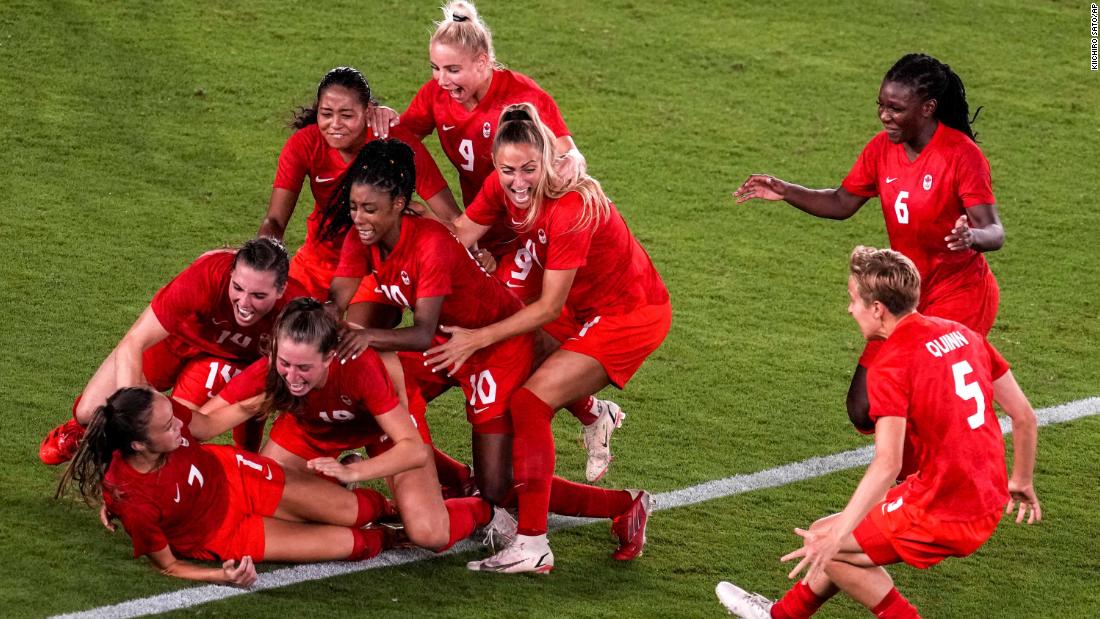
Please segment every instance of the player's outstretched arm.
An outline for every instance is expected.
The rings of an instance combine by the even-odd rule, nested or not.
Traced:
[[[211,399],[192,415],[188,428],[193,437],[200,442],[205,442],[237,426],[255,416],[263,399],[264,395],[260,394],[229,405],[220,395]]]
[[[310,470],[336,479],[343,483],[350,483],[384,478],[428,465],[432,457],[431,451],[423,442],[414,424],[407,408],[402,404],[398,404],[395,408],[374,418],[385,434],[392,442],[392,446],[383,453],[348,465],[343,464],[333,458],[316,458],[308,461],[307,465]]]
[[[257,233],[257,237],[269,237],[282,240],[284,236],[285,230],[294,211],[300,193],[281,188],[274,188],[270,196],[268,209]]]
[[[945,238],[948,248],[953,251],[961,251],[972,249],[981,252],[995,251],[1003,246],[1005,238],[1004,231],[995,205],[976,205],[966,209],[967,214],[959,217],[956,221],[951,231]]]
[[[142,353],[148,348],[168,337],[169,333],[163,326],[150,306],[148,306],[123,338],[118,345],[115,352],[115,367],[116,389],[142,384],[144,380],[142,364]]]
[[[841,220],[851,217],[869,198],[853,195],[843,188],[836,188],[816,190],[803,187],[768,175],[754,174],[749,176],[733,194],[738,205],[752,199],[762,199],[772,201],[783,200],[801,210],[817,217]]]
[[[1010,370],[994,381],[994,400],[1011,419],[1014,459],[1009,486],[1010,500],[1006,508],[1006,514],[1018,507],[1016,522],[1021,524],[1026,516],[1028,525],[1040,521],[1042,516],[1041,507],[1033,486],[1034,467],[1037,451],[1037,422],[1035,412]]]
[[[149,553],[149,558],[162,573],[179,578],[242,587],[250,587],[256,580],[257,576],[254,564],[250,556],[243,557],[238,565],[232,558],[224,562],[220,568],[208,568],[177,559],[167,545],[161,550]]]

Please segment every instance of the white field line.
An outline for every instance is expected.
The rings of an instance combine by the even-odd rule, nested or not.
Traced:
[[[397,566],[476,549],[478,545],[468,540],[439,555],[423,550],[407,550],[389,551],[370,560],[361,562],[337,562],[303,565],[279,569],[261,574],[253,587],[247,590],[217,585],[199,586],[64,615],[56,618],[103,618],[120,619],[162,613],[264,590],[368,570]],[[686,506],[710,500],[806,480],[869,463],[873,453],[873,445],[822,457],[817,457],[749,474],[738,475],[656,495],[657,510]],[[1100,413],[1100,397],[1092,397],[1043,409],[1037,412],[1040,426],[1065,422]],[[591,523],[594,519],[554,516],[551,521],[551,529],[559,530]],[[1006,433],[1010,432],[1009,421],[1002,417],[1001,426]]]

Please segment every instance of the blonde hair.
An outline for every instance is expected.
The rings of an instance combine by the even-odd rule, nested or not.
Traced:
[[[855,280],[858,294],[866,306],[876,301],[881,302],[894,316],[901,316],[914,310],[919,302],[921,285],[920,275],[915,265],[910,259],[899,252],[889,249],[879,249],[860,245],[851,252],[849,263],[849,273]]]
[[[540,153],[541,174],[534,188],[531,207],[527,210],[521,229],[529,230],[539,216],[545,199],[558,199],[571,192],[579,192],[583,201],[583,213],[573,230],[598,226],[610,216],[611,203],[597,180],[583,173],[572,184],[558,176],[554,167],[554,143],[555,137],[548,127],[542,122],[535,106],[527,102],[506,106],[501,114],[493,146],[494,160],[500,148],[506,145],[523,144],[533,147]]]
[[[430,44],[440,43],[461,48],[475,55],[485,52],[492,67],[500,67],[496,60],[491,31],[480,17],[473,4],[462,0],[454,0],[441,7],[444,16],[443,20],[435,23],[436,29],[430,40]]]

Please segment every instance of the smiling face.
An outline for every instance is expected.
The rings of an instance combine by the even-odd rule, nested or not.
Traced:
[[[334,85],[324,90],[319,97],[317,107],[317,123],[319,131],[329,146],[339,151],[352,154],[363,143],[367,126],[367,109],[356,92],[342,86]]]
[[[913,88],[897,82],[885,81],[881,86],[878,98],[878,116],[891,142],[896,144],[909,143],[928,132],[934,125],[935,99],[922,101]]]
[[[153,454],[162,454],[169,453],[179,448],[182,443],[182,421],[174,415],[172,405],[166,396],[158,393],[154,396],[147,426],[145,439],[132,445],[135,451]]]
[[[271,271],[259,271],[242,262],[232,270],[228,291],[229,299],[233,308],[233,315],[239,326],[250,326],[271,312],[283,291],[276,287],[276,273]]]
[[[533,194],[542,176],[543,169],[540,151],[531,144],[505,144],[499,148],[494,156],[494,161],[499,177],[500,183],[509,199],[518,207],[524,209],[530,207]]]
[[[334,352],[323,355],[316,344],[295,341],[289,337],[280,336],[277,343],[276,371],[285,382],[288,389],[294,397],[303,397],[313,389],[323,387],[328,375],[328,369],[334,357]]]
[[[352,184],[349,194],[350,215],[363,244],[368,246],[379,243],[390,250],[395,246],[400,236],[400,220],[405,203],[404,197],[391,198],[389,193],[367,183]]]
[[[492,77],[492,68],[486,53],[472,53],[458,47],[436,42],[430,46],[429,53],[433,77],[442,89],[448,92],[453,99],[469,109],[473,108],[487,93]]]

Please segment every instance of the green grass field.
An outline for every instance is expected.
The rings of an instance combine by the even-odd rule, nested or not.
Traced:
[[[849,427],[841,403],[862,342],[846,311],[845,258],[853,245],[886,243],[877,201],[845,223],[816,220],[782,204],[734,205],[728,194],[751,172],[767,172],[812,186],[837,185],[866,141],[879,129],[874,103],[881,76],[902,53],[924,50],[951,64],[964,79],[972,107],[985,106],[977,126],[1007,233],[1005,248],[989,257],[1002,289],[1001,310],[992,336],[1037,408],[1099,394],[1100,272],[1097,259],[1100,74],[1089,71],[1088,3],[1060,1],[833,3],[599,2],[507,3],[487,0],[479,7],[495,33],[498,57],[553,93],[594,175],[602,181],[657,264],[673,295],[673,333],[624,392],[611,394],[631,415],[613,444],[617,459],[605,484],[662,491],[866,445]],[[43,433],[66,417],[72,399],[159,287],[204,250],[249,239],[261,221],[291,108],[310,102],[317,80],[334,65],[362,68],[382,101],[401,110],[429,74],[426,46],[437,9],[434,2],[305,3],[20,1],[0,4],[0,164],[0,243],[6,257],[0,266],[0,616],[39,616],[83,610],[191,586],[130,559],[128,539],[107,534],[83,503],[51,499],[58,475],[34,456]],[[723,616],[712,587],[727,578],[778,597],[788,585],[778,557],[799,544],[791,529],[842,508],[860,474],[848,472],[655,514],[645,557],[630,565],[612,565],[610,539],[602,523],[555,534],[556,571],[548,578],[494,577],[465,571],[472,554],[277,589],[180,611],[241,616],[573,616],[606,617]],[[1100,594],[1095,593],[1100,419],[1090,418],[1041,430],[1037,484],[1046,517],[1039,527],[1004,526],[976,556],[926,570],[894,569],[899,586],[927,617],[1100,617]],[[446,450],[468,457],[468,428],[453,396],[430,411],[437,440]],[[582,480],[583,456],[572,419],[558,416],[559,473]],[[837,599],[821,616],[868,617],[857,605]],[[304,197],[287,240],[297,247],[310,205]]]

